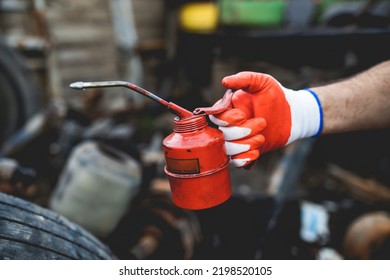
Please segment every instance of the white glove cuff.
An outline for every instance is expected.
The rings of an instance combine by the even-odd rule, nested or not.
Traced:
[[[302,90],[296,91],[284,88],[283,88],[286,95],[286,98],[290,106],[292,123],[291,132],[290,136],[286,145],[296,140],[303,138],[315,136],[316,137],[321,133],[323,124],[323,116],[321,104],[319,99],[316,93],[309,89]]]

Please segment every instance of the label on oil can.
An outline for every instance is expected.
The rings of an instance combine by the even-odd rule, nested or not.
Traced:
[[[199,174],[200,172],[199,162],[198,158],[188,159],[178,159],[170,158],[166,157],[167,170],[170,172],[178,174]]]

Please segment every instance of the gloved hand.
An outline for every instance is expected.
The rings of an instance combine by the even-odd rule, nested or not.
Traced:
[[[227,154],[231,157],[231,163],[237,167],[244,167],[257,159],[262,153],[282,147],[298,139],[320,135],[322,128],[322,110],[320,102],[316,94],[309,89],[296,91],[285,88],[275,79],[270,75],[252,72],[241,72],[235,75],[225,77],[221,82],[225,87],[235,90],[232,100],[231,108],[217,115],[210,116],[210,120],[217,125],[224,135]]]

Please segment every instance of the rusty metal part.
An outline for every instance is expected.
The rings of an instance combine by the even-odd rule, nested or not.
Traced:
[[[15,133],[5,141],[1,148],[1,155],[9,157],[13,157],[19,152],[26,147],[32,142],[49,130],[54,127],[64,119],[67,110],[65,106],[62,102],[53,102],[43,111],[38,113],[31,117],[20,130]]]
[[[363,178],[352,172],[344,169],[339,166],[333,164],[328,167],[327,172],[328,170],[329,174],[338,180],[343,183],[343,187],[355,198],[365,202],[365,203],[376,204],[380,203],[387,206],[390,201],[390,190],[388,187],[373,179]]]
[[[203,240],[201,226],[197,217],[192,211],[188,211],[178,208],[173,204],[169,194],[164,190],[159,190],[153,189],[140,195],[136,200],[112,235],[107,239],[107,243],[116,255],[121,259],[191,259],[194,255],[196,250]]]
[[[368,213],[359,217],[353,221],[347,230],[343,244],[344,253],[348,259],[372,259],[375,254],[380,250],[383,243],[390,238],[390,217],[389,213],[382,211]]]
[[[163,238],[163,234],[161,230],[157,227],[154,225],[149,225],[144,228],[144,231],[142,236],[141,236],[137,242],[133,247],[129,249],[129,253],[133,255],[135,259],[141,260],[146,259],[157,252],[158,250],[159,244],[162,240]]]
[[[213,115],[221,113],[228,109],[231,105],[231,101],[234,93],[231,89],[228,89],[225,93],[222,99],[211,107],[201,107],[197,108],[192,112],[196,115],[204,113],[208,115]]]
[[[11,194],[15,196],[31,197],[31,196],[35,195],[37,190],[35,184],[36,178],[36,174],[35,170],[19,165],[17,161],[13,159],[9,158],[0,158],[0,192]]]

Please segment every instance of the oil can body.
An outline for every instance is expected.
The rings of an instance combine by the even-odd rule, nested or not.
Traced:
[[[194,116],[193,118],[183,119],[175,119],[174,123],[175,131],[164,139],[163,144],[163,148],[166,164],[165,171],[168,176],[171,188],[174,203],[179,207],[193,210],[209,208],[220,204],[227,200],[231,194],[230,178],[228,165],[229,159],[226,154],[224,143],[223,135],[220,130],[207,126],[205,116]]]

